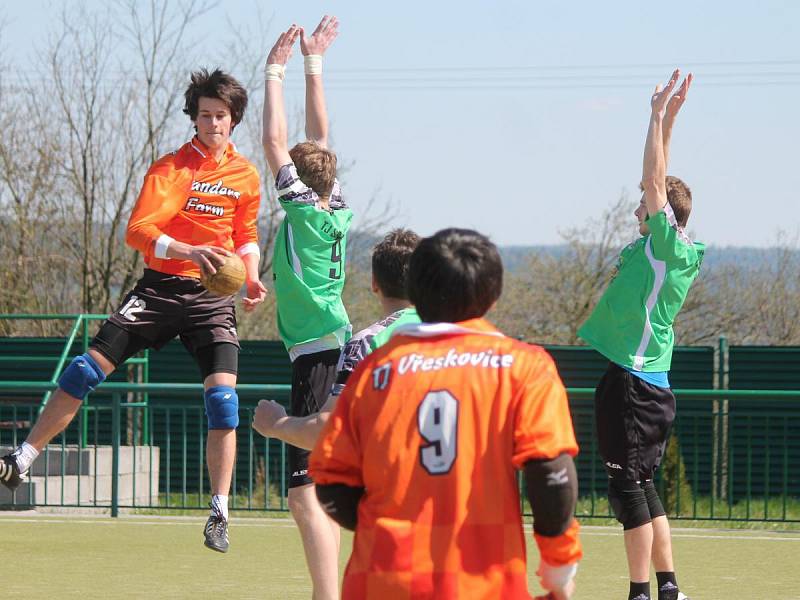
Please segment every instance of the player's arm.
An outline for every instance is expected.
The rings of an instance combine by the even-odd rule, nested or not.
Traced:
[[[662,143],[664,155],[665,169],[669,166],[669,151],[674,123],[678,113],[685,102],[693,77],[690,72],[682,83],[678,90],[670,99],[667,105],[662,125]]]
[[[281,34],[267,57],[267,63],[265,67],[265,100],[263,114],[263,121],[262,142],[267,162],[274,177],[276,178],[281,167],[292,162],[288,150],[288,142],[287,123],[283,91],[283,82],[285,66],[291,54],[292,47],[299,34],[299,28],[293,24],[287,31]]]
[[[309,458],[309,472],[315,483],[316,494],[323,509],[333,520],[346,529],[355,530],[357,524],[358,506],[365,493],[365,488],[362,469],[363,457],[361,442],[362,431],[358,415],[358,411],[371,380],[371,363],[368,357],[357,366],[341,395]]]
[[[329,517],[342,527],[351,531],[355,531],[358,519],[358,505],[365,492],[365,488],[360,486],[350,486],[346,484],[330,483],[332,484],[317,484],[315,488],[317,497],[320,504]]]
[[[255,307],[265,299],[267,291],[260,279],[259,274],[260,251],[258,243],[257,217],[260,204],[260,179],[254,168],[251,179],[251,189],[237,206],[233,217],[232,238],[235,252],[242,258],[246,272],[245,284],[247,293],[243,299],[243,305],[246,312],[252,311]]]
[[[260,400],[254,415],[253,428],[266,437],[273,437],[284,441],[297,447],[309,450],[313,448],[336,405],[338,399],[344,389],[350,375],[358,364],[369,352],[369,348],[364,338],[357,337],[350,340],[342,350],[337,366],[337,374],[331,393],[319,412],[305,417],[290,417],[283,406],[274,401]]]
[[[157,258],[170,258],[194,261],[204,271],[212,274],[216,272],[216,267],[223,264],[224,258],[231,253],[223,248],[207,246],[194,246],[172,238],[163,232],[163,227],[173,219],[181,209],[185,195],[165,176],[149,173],[145,177],[144,184],[130,216],[126,231],[126,244],[143,253],[153,249]]]
[[[526,477],[526,489],[534,515],[534,537],[540,552],[539,576],[542,586],[557,598],[569,598],[574,586],[573,579],[582,550],[578,534],[579,526],[573,515],[577,496],[577,480],[573,459],[578,450],[565,389],[551,357],[541,350],[535,351],[528,350],[520,354],[520,369],[516,377],[515,386],[522,390],[514,406],[514,447],[512,461],[515,467],[524,469]]]
[[[641,182],[644,193],[647,209],[650,216],[657,214],[667,204],[666,181],[666,161],[663,140],[663,122],[669,97],[677,82],[680,73],[676,68],[664,90],[658,84],[651,98],[651,111],[644,151],[642,180]]]
[[[253,422],[253,428],[264,436],[279,439],[296,447],[311,450],[316,443],[336,404],[337,396],[330,395],[319,412],[305,417],[294,417],[288,416],[284,407],[280,404],[272,400],[261,400],[256,409]]]
[[[304,60],[306,88],[305,102],[306,108],[305,112],[306,116],[305,131],[307,139],[316,142],[323,147],[327,147],[329,127],[322,78],[322,57],[338,34],[338,21],[336,17],[325,15],[310,37],[306,37],[304,29],[300,27],[300,45]]]
[[[569,548],[577,542],[578,528],[574,515],[577,502],[578,490],[577,474],[572,456],[564,453],[553,459],[530,459],[524,466],[527,496],[532,510],[534,535],[542,556],[546,555],[550,558],[561,555],[564,559],[562,564],[552,564],[543,558],[537,571],[543,588],[549,591],[557,598],[570,596],[574,587],[573,580],[577,567],[577,562],[571,555],[563,553],[563,548]]]

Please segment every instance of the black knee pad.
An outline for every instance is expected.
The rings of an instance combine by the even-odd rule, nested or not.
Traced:
[[[652,480],[647,480],[642,483],[642,487],[644,492],[651,519],[666,515],[666,512],[660,499],[654,484]]]
[[[638,482],[619,478],[609,478],[609,502],[617,520],[622,524],[625,530],[633,529],[652,521],[644,491]]]

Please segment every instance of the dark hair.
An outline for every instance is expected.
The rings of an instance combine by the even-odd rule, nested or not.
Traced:
[[[503,267],[497,247],[485,236],[473,230],[449,228],[423,239],[411,256],[408,278],[408,294],[422,320],[426,322],[456,322],[483,316],[500,296],[502,291]]]
[[[677,222],[680,227],[685,227],[688,221],[692,206],[692,200],[691,191],[687,185],[677,177],[671,176],[666,176],[666,184],[667,198],[675,216]]]
[[[191,82],[185,92],[185,104],[183,112],[188,115],[193,122],[197,120],[199,99],[203,97],[220,99],[227,105],[231,113],[232,125],[235,126],[240,123],[243,118],[248,101],[247,91],[235,78],[219,69],[215,70],[209,74],[208,70],[204,68],[191,73]]]
[[[333,152],[313,141],[305,141],[297,144],[289,150],[289,154],[297,170],[298,175],[302,182],[316,192],[320,198],[329,198],[332,190],[336,175],[337,159]]]
[[[390,298],[407,299],[407,279],[410,257],[421,239],[419,235],[409,229],[393,229],[373,248],[371,261],[373,278],[383,295]]]

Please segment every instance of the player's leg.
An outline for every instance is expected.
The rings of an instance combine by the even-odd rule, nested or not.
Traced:
[[[88,352],[74,358],[61,374],[58,387],[51,396],[25,441],[9,455],[0,458],[0,481],[13,490],[21,484],[31,465],[45,446],[68,426],[79,410],[84,398],[102,382],[117,366],[149,344],[143,337],[125,330],[110,321],[106,321],[90,344]]]
[[[312,580],[313,589],[312,600],[326,600],[338,598],[338,557],[340,536],[338,527],[322,509],[316,497],[315,486],[311,484],[289,488],[288,504],[301,536],[306,560]]]
[[[644,427],[644,438],[649,440],[649,445],[643,452],[643,465],[650,475],[643,481],[642,485],[653,522],[653,539],[651,555],[653,566],[656,572],[658,589],[658,600],[678,600],[685,597],[679,590],[674,569],[670,528],[664,507],[659,497],[652,478],[660,463],[665,451],[667,441],[675,415],[675,399],[670,389],[651,385],[641,381],[636,383],[638,390],[637,394],[648,417],[646,421],[648,425]]]
[[[653,534],[651,519],[645,495],[640,483],[640,445],[639,434],[634,417],[637,399],[633,376],[623,368],[611,363],[598,386],[595,395],[595,413],[598,445],[609,479],[608,497],[610,506],[619,522],[623,525],[626,554],[630,579],[629,600],[649,600],[649,573]]]
[[[228,526],[229,520],[228,501],[236,455],[236,428],[239,422],[238,409],[238,398],[235,387],[237,381],[239,345],[233,296],[223,297],[212,295],[196,280],[188,280],[182,284],[180,293],[184,309],[181,322],[180,337],[188,351],[194,356],[204,383],[204,401],[208,425],[208,433],[206,445],[206,459],[211,486],[210,514],[204,529],[205,546],[213,550],[225,553],[229,548]]]
[[[289,508],[300,532],[307,563],[312,580],[314,600],[338,599],[338,570],[339,530],[319,505],[312,481],[308,475],[308,451],[289,446],[289,464],[291,473],[288,496]],[[332,350],[299,357],[293,362],[292,399],[292,415],[304,416],[318,412],[327,398],[334,380],[339,351]]]
[[[236,455],[236,428],[239,422],[238,409],[238,397],[235,390],[238,368],[238,346],[228,342],[221,342],[205,346],[195,351],[195,356],[201,371],[205,388],[204,397],[208,426],[208,432],[206,446],[206,458],[211,486],[211,510],[204,532],[206,546],[216,551],[227,552],[229,545],[228,530],[229,514],[228,501]]]

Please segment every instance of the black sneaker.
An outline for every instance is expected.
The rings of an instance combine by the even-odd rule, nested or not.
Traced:
[[[219,513],[214,510],[207,520],[204,531],[205,541],[205,546],[215,551],[224,553],[228,551],[229,546],[228,529],[228,521]]]
[[[12,455],[7,455],[0,458],[0,482],[12,492],[16,490],[23,482],[27,475],[27,471],[23,472],[20,472],[16,461]]]

